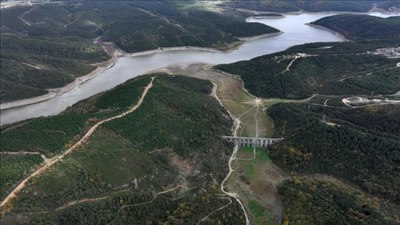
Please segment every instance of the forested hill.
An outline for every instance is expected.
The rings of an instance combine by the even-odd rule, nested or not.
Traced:
[[[128,52],[135,52],[154,49],[160,47],[183,46],[216,47],[221,47],[238,39],[234,37],[245,37],[275,32],[279,30],[257,23],[247,23],[244,16],[231,10],[227,12],[211,8],[204,4],[187,3],[178,1],[152,2],[142,1],[104,2],[91,1],[78,3],[46,4],[2,9],[1,16],[1,34],[11,34],[25,36],[65,37],[70,36],[93,39],[100,36],[103,40],[115,42],[119,47]]]
[[[225,7],[240,8],[244,9],[260,11],[289,12],[301,11],[314,12],[334,11],[353,12],[367,12],[373,9],[379,9],[383,10],[392,11],[400,8],[400,2],[396,0],[360,0],[362,1],[355,0],[351,1],[347,0],[334,0],[336,1],[328,0],[287,0],[283,1],[263,0],[246,0],[242,1],[228,1],[220,4]]]
[[[285,210],[286,220],[293,225],[326,224],[341,224],[364,225],[370,224],[391,225],[400,224],[398,219],[400,197],[399,186],[399,170],[400,150],[399,127],[400,109],[399,105],[370,106],[356,109],[352,108],[347,108],[343,105],[332,106],[336,100],[330,97],[326,98],[327,107],[322,104],[278,104],[268,109],[268,114],[273,118],[276,128],[276,136],[283,136],[286,140],[271,147],[269,155],[276,164],[296,175],[282,184],[279,189]]]
[[[360,40],[383,39],[400,39],[400,16],[393,17],[383,18],[366,15],[334,15],[336,16],[325,17],[314,22],[312,24],[326,27],[342,34],[348,38],[354,40]]]
[[[378,94],[392,94],[396,92],[400,89],[400,68],[396,66],[398,59],[389,59],[381,55],[368,54],[367,51],[378,48],[387,47],[394,43],[380,42],[374,42],[370,45],[367,43],[359,43],[350,42],[346,43],[319,43],[300,45],[279,53],[259,57],[249,60],[228,64],[218,65],[214,68],[233,74],[239,75],[244,82],[245,87],[252,93],[257,96],[264,97],[299,99],[310,97],[314,94],[337,95],[362,94],[368,95],[373,93]]]
[[[213,86],[211,82],[187,77],[152,74],[155,78],[143,102],[137,110],[120,118],[104,123],[97,128],[80,150],[73,152],[27,185],[14,201],[12,211],[3,217],[0,208],[0,224],[5,225],[27,224],[32,225],[51,224],[66,225],[70,224],[83,225],[112,224],[116,225],[131,224],[177,224],[194,225],[203,218],[207,218],[207,224],[218,224],[222,220],[226,224],[245,224],[245,217],[240,206],[234,199],[221,194],[218,190],[219,185],[227,174],[230,146],[221,139],[221,135],[229,134],[232,122],[226,111],[210,94]],[[1,183],[0,188],[2,198],[22,179],[40,166],[43,161],[39,154],[49,158],[64,151],[81,137],[91,127],[99,121],[125,112],[138,102],[143,90],[150,82],[150,76],[141,76],[126,82],[109,91],[93,96],[74,105],[60,115],[36,119],[9,128],[1,131],[1,151],[17,152],[21,150],[41,153],[8,155],[0,158]]]
[[[376,49],[394,49],[400,45],[400,17],[393,17],[383,18],[364,15],[350,15],[337,15],[323,18],[312,23],[312,24],[325,27],[341,33],[353,41],[341,43],[312,43],[292,47],[282,52],[235,63],[215,66],[217,69],[240,76],[248,90],[256,96],[297,99],[310,97],[314,94],[337,95],[359,94],[363,95],[378,94],[392,94],[400,90],[400,69],[397,65],[399,59],[388,58],[388,54],[380,52]]]

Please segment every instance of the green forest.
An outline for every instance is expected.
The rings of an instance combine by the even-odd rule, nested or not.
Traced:
[[[394,39],[400,40],[400,16],[394,16],[386,18],[382,18],[373,16],[365,15],[356,15],[344,14],[342,15],[337,15],[323,18],[316,21],[311,24],[313,24],[326,27],[342,34],[348,38],[354,40],[359,40]]]
[[[211,82],[187,77],[153,74],[156,78],[143,103],[135,112],[102,125],[82,148],[67,157],[29,184],[25,191],[14,201],[12,211],[2,219],[2,224],[172,224],[195,224],[208,215],[208,224],[243,224],[245,219],[239,204],[233,199],[220,193],[219,186],[227,171],[227,165],[223,161],[227,161],[232,147],[219,136],[230,133],[232,122],[227,113],[210,94],[212,89]],[[86,124],[94,123],[94,115],[110,116],[127,109],[128,98],[116,104],[122,96],[129,95],[129,100],[134,103],[149,80],[149,75],[128,81],[109,91],[97,95],[73,105],[60,115],[39,119],[11,126],[2,131],[1,137],[15,129],[30,130],[37,120],[42,126],[49,125],[45,130],[52,129],[53,120],[67,116],[84,115],[91,118],[86,120]],[[78,133],[79,129],[75,128],[70,131],[64,128],[76,126],[71,123],[58,128],[63,132]],[[30,146],[39,145],[35,139]],[[20,141],[25,137],[13,138]],[[211,213],[221,207],[225,208]],[[97,199],[91,201],[84,199]]]
[[[71,147],[73,143],[80,139],[87,129],[100,119],[109,117],[120,113],[138,100],[143,90],[143,87],[147,85],[150,79],[139,77],[109,91],[95,96],[77,103],[59,115],[25,121],[17,124],[2,127],[0,134],[0,152],[30,152],[37,155],[27,155],[15,157],[2,156],[0,159],[1,165],[1,174],[7,174],[4,178],[5,180],[0,183],[1,193],[1,197],[7,193],[7,189],[14,185],[29,171],[42,163],[41,154],[48,158],[54,157],[57,154]],[[115,107],[115,103],[118,103],[118,108]],[[126,94],[129,89],[129,95]]]
[[[398,17],[381,18],[363,15],[338,15],[320,19],[312,24],[326,27],[345,35],[350,41],[338,43],[311,43],[292,47],[282,52],[230,64],[218,65],[213,68],[239,76],[243,80],[245,88],[254,95],[266,98],[295,99],[308,99],[289,103],[279,103],[268,108],[267,112],[274,122],[275,137],[284,137],[283,141],[269,147],[267,151],[272,161],[291,177],[279,185],[278,190],[284,208],[282,224],[308,225],[313,224],[399,224],[400,182],[400,160],[400,108],[398,104],[366,105],[359,107],[349,107],[342,103],[343,98],[353,96],[363,96],[368,99],[391,99],[396,97],[391,95],[400,90],[400,72],[397,59],[371,53],[377,49],[398,47],[400,42],[399,22]]]
[[[292,47],[284,51],[230,64],[216,65],[215,68],[235,75],[239,75],[244,82],[246,89],[256,96],[269,98],[302,99],[310,97],[314,94],[333,95],[386,95],[396,93],[400,88],[400,70],[397,66],[398,60],[370,53],[379,48],[397,47],[400,43],[400,17],[382,18],[364,15],[348,15],[344,14],[322,18],[312,24],[314,24],[330,28],[343,34],[352,41],[339,43],[312,43]],[[346,24],[357,24],[354,29]]]
[[[282,197],[283,205],[285,206],[284,213],[285,214],[284,221],[288,224],[298,225],[321,224],[366,225],[373,224],[390,225],[395,224],[395,217],[393,216],[392,205],[380,202],[373,198],[361,192],[342,182],[330,177],[318,176],[310,177],[294,177],[284,182],[280,188],[279,193]]]
[[[239,75],[244,82],[245,87],[253,94],[257,96],[269,98],[301,99],[309,97],[314,94],[335,95],[342,95],[361,94],[365,95],[374,94],[394,94],[400,87],[400,69],[396,67],[397,59],[389,59],[383,56],[357,53],[359,45],[355,45],[355,52],[351,54],[351,49],[344,53],[336,53],[344,46],[336,48],[314,50],[308,45],[302,48],[301,46],[278,53],[259,57],[246,61],[242,61],[230,64],[220,65],[215,66],[215,68],[232,74]],[[300,55],[294,51],[299,51],[306,56]],[[352,48],[352,44],[346,44],[348,48]],[[289,69],[286,68],[290,65]]]
[[[282,104],[271,107],[267,112],[274,119],[276,130],[276,135],[285,137],[285,142],[277,144],[271,147],[270,156],[278,165],[296,172],[309,174],[322,173],[345,179],[357,185],[365,191],[397,204],[399,203],[400,197],[397,183],[399,179],[398,165],[400,144],[398,130],[400,113],[399,106],[372,106],[355,110],[343,108],[326,108],[322,106],[301,104]],[[325,114],[325,120],[335,125],[326,124],[323,120]],[[385,111],[381,114],[377,113]]]
[[[263,0],[246,0],[242,1],[230,1],[222,2],[220,5],[224,7],[235,8],[241,8],[251,10],[271,12],[300,12],[298,11],[313,12],[339,11],[348,12],[367,12],[371,10],[374,6],[378,9],[386,10],[390,10],[392,8],[400,8],[400,3],[395,0],[359,0],[355,1],[343,0],[309,0],[305,1],[301,0],[270,1]]]
[[[323,105],[297,104],[277,104],[268,109],[268,113],[274,120],[276,132],[274,136],[286,138],[284,142],[269,147],[269,157],[279,166],[294,175],[312,177],[308,179],[295,179],[283,183],[280,187],[279,191],[284,203],[285,213],[290,224],[308,224],[312,221],[317,224],[396,224],[395,216],[400,212],[399,203],[400,199],[399,192],[400,169],[399,165],[400,147],[399,125],[400,109],[398,105],[371,106],[355,109],[343,107],[323,107]],[[355,190],[356,194],[350,192],[342,186],[348,186]],[[320,180],[312,178],[321,174],[326,179]],[[332,181],[335,185],[339,183],[338,187],[331,186]]]
[[[40,154],[31,155],[28,154],[24,155],[1,155],[0,162],[0,174],[1,172],[0,180],[0,197],[3,198],[7,192],[9,188],[11,188],[18,181],[22,179],[37,166],[44,161]]]
[[[0,212],[1,225],[94,224],[143,224],[150,225],[245,224],[246,219],[241,206],[236,199],[221,192],[221,183],[227,174],[232,145],[220,137],[232,133],[233,120],[228,113],[211,94],[214,86],[210,81],[159,73],[141,76],[74,104],[58,115],[27,120],[0,127],[0,195],[2,199],[22,180],[50,159],[67,150],[98,122],[125,112],[137,103],[154,76],[153,85],[137,110],[120,118],[101,124],[82,146],[30,181],[7,208]],[[369,99],[399,99],[394,94],[400,90],[400,74],[399,59],[373,53],[376,49],[400,46],[400,17],[381,18],[365,15],[342,15],[323,18],[312,23],[343,34],[349,41],[330,43],[311,43],[292,47],[284,51],[230,64],[216,65],[213,69],[239,76],[249,93],[264,99],[264,114],[273,120],[274,137],[285,139],[265,149],[256,149],[258,162],[279,169],[282,175],[269,191],[277,191],[281,205],[277,205],[282,225],[379,225],[400,224],[400,104],[362,104],[354,106],[344,105],[343,98],[359,96]],[[281,12],[306,11],[310,12],[331,11],[368,12],[373,7],[386,10],[400,6],[398,1],[297,1],[233,1],[220,3],[224,10],[216,12],[198,2],[162,1],[117,1],[103,2],[91,1],[42,4],[1,9],[1,90],[0,95],[1,103],[46,94],[47,89],[61,87],[88,73],[112,58],[105,49],[92,41],[97,38],[104,42],[113,42],[125,52],[136,52],[172,46],[194,46],[226,49],[239,42],[239,38],[279,31],[261,24],[244,22],[247,13],[232,8]],[[244,204],[247,210],[257,217],[269,212],[254,199]],[[242,172],[250,177],[255,175],[257,161],[250,161]],[[267,12],[265,16],[281,15]]]
[[[48,92],[44,89],[62,87],[73,81],[79,76],[87,74],[97,67],[93,63],[106,60],[110,58],[101,47],[96,46],[87,40],[79,39],[76,38],[72,39],[40,37],[19,37],[2,35],[0,43],[1,47],[0,70],[1,68],[1,93],[0,91],[1,103],[45,94]]]

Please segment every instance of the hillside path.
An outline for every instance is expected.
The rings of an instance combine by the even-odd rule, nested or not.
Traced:
[[[153,85],[153,81],[156,77],[152,77],[150,82],[145,88],[137,104],[133,106],[128,110],[123,113],[103,120],[97,123],[90,128],[82,138],[71,147],[64,152],[52,158],[47,160],[44,165],[39,168],[26,178],[14,188],[0,204],[0,211],[2,211],[8,203],[17,196],[18,193],[26,186],[27,182],[43,173],[44,171],[52,166],[62,159],[67,155],[71,153],[79,147],[87,142],[90,137],[97,128],[104,123],[116,119],[123,117],[139,108],[143,101],[146,95],[149,90]]]

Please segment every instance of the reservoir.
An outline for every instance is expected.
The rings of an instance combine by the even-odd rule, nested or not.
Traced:
[[[292,46],[306,43],[317,42],[333,42],[342,41],[342,38],[329,31],[309,26],[306,24],[327,16],[334,15],[334,13],[306,13],[302,14],[290,14],[283,17],[271,18],[258,18],[256,17],[247,19],[248,22],[259,22],[276,28],[284,33],[274,36],[264,37],[254,40],[249,40],[233,51],[227,52],[196,50],[187,49],[183,50],[163,51],[151,54],[136,56],[125,56],[120,58],[113,67],[102,72],[92,79],[76,87],[68,92],[48,100],[34,104],[7,109],[1,111],[1,125],[15,122],[27,119],[58,114],[68,107],[81,100],[103,91],[110,89],[130,79],[147,72],[174,64],[201,63],[217,64],[226,63],[230,63],[242,60],[246,60],[263,55],[282,51]],[[373,13],[373,15],[384,17],[388,15],[383,14]]]

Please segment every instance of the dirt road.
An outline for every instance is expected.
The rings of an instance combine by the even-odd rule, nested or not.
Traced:
[[[109,121],[123,117],[139,108],[143,101],[147,93],[152,86],[153,85],[153,81],[156,77],[152,77],[150,82],[148,86],[146,86],[138,103],[123,113],[116,116],[105,119],[97,123],[89,129],[85,135],[77,142],[71,147],[61,154],[47,160],[43,166],[39,168],[15,187],[1,203],[0,206],[0,212],[3,212],[6,207],[10,202],[11,200],[15,198],[20,191],[26,186],[27,182],[43,173],[44,171],[52,166],[62,159],[67,155],[71,153],[75,150],[82,145],[87,142],[90,137],[97,128],[104,123],[109,122]]]

